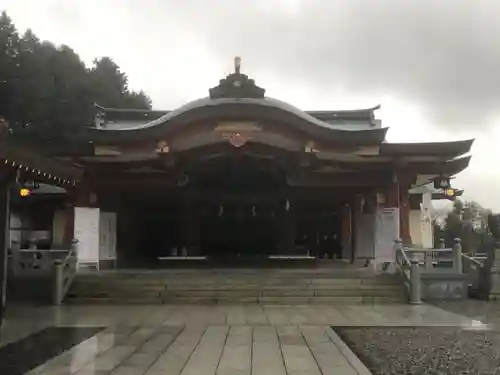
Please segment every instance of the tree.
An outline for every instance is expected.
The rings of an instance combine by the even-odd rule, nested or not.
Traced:
[[[451,247],[455,238],[461,239],[464,252],[470,253],[479,252],[483,252],[482,247],[490,242],[487,224],[487,220],[488,216],[491,211],[482,207],[476,202],[463,202],[460,200],[456,200],[452,211],[448,213],[443,230],[441,231],[447,247]]]
[[[119,67],[110,57],[102,57],[104,58],[94,60],[94,67],[89,71],[89,75],[92,88],[93,97],[96,102],[106,107],[119,108],[151,109],[151,99],[142,91],[137,93],[129,91],[128,86],[128,79],[125,73],[121,72]]]
[[[124,99],[124,107],[128,108],[141,109],[151,109],[152,107],[152,101],[148,95],[142,90],[138,91],[140,92],[133,92],[135,91],[130,92],[128,96]]]
[[[19,40],[19,36],[15,27],[11,20],[7,15],[6,12],[2,12],[0,19],[0,116],[2,116],[6,119],[12,119],[16,117],[16,114],[13,107],[13,99],[12,94],[15,90],[16,85],[16,81],[20,74],[18,64]]]
[[[56,46],[49,42],[41,42],[31,30],[27,30],[21,38],[9,17],[4,11],[0,18],[0,116],[6,119],[16,136],[23,137],[36,141],[43,140],[61,140],[73,137],[76,132],[92,124],[95,113],[94,102],[109,107],[151,109],[151,100],[143,91],[135,92],[129,90],[127,77],[110,57],[104,57],[94,61],[94,65],[89,69],[69,46]]]

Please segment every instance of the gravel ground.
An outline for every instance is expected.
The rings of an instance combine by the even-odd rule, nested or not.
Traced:
[[[485,375],[500,374],[500,331],[478,331],[466,330],[456,327],[332,327],[351,349],[371,371],[375,375],[457,375],[464,374]]]

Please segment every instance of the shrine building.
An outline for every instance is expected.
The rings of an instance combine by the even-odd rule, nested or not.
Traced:
[[[420,214],[423,194],[409,194],[412,190],[430,183],[437,177],[450,177],[464,170],[469,165],[472,140],[435,143],[387,143],[387,130],[376,116],[377,107],[367,109],[306,111],[265,95],[265,90],[240,71],[239,59],[235,59],[235,70],[209,90],[209,95],[172,110],[126,110],[96,106],[97,114],[94,127],[87,130],[81,148],[57,153],[57,159],[78,164],[84,173],[71,192],[72,205],[81,210],[61,212],[54,221],[54,230],[61,238],[73,236],[71,227],[80,241],[82,254],[90,254],[100,239],[90,239],[91,226],[83,224],[82,212],[108,213],[112,246],[101,260],[116,259],[125,266],[155,264],[177,257],[200,259],[267,259],[275,257],[335,257],[349,260],[368,259],[379,261],[392,260],[393,242],[398,236],[406,243],[418,242],[432,234],[432,222],[423,227]]]

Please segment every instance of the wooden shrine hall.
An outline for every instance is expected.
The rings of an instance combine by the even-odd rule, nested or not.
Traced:
[[[213,259],[251,259],[281,256],[335,257],[352,260],[361,258],[384,259],[392,257],[392,242],[398,237],[411,244],[410,210],[420,205],[418,199],[410,199],[409,189],[426,184],[437,176],[453,176],[468,167],[472,140],[438,143],[386,143],[386,130],[375,116],[378,107],[356,110],[303,111],[289,104],[265,95],[265,90],[240,71],[240,61],[237,57],[234,71],[209,90],[209,97],[192,101],[174,110],[128,110],[97,107],[95,126],[86,131],[79,148],[54,151],[52,157],[78,163],[84,170],[74,202],[75,207],[114,214],[115,219],[116,255],[119,263],[130,265],[174,257],[205,257]],[[88,226],[79,229],[82,252],[89,252],[98,245],[98,239],[82,232],[91,230]]]

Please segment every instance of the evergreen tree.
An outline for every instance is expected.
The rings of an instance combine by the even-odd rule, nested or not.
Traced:
[[[467,253],[484,252],[483,247],[489,245],[490,241],[490,236],[488,230],[487,219],[491,211],[482,207],[476,202],[464,202],[457,200],[454,204],[453,209],[448,215],[445,221],[444,227],[441,232],[445,241],[447,247],[453,246],[454,238],[461,238],[463,251]]]
[[[94,60],[94,67],[89,71],[89,75],[92,88],[93,97],[96,102],[105,107],[118,108],[151,109],[151,99],[142,91],[137,93],[129,90],[128,85],[128,78],[126,74],[122,72],[117,64],[110,57],[102,57],[104,58]]]
[[[49,42],[41,42],[30,29],[21,38],[10,18],[4,11],[0,17],[0,114],[9,124],[15,135],[33,140],[51,140],[55,141],[68,138],[74,138],[75,133],[92,123],[95,113],[94,102],[109,107],[147,109],[151,109],[151,100],[143,91],[133,92],[128,89],[128,78],[111,58],[105,57],[95,60],[92,68],[87,68],[78,55],[70,47],[63,45],[58,47]]]
[[[0,16],[0,115],[6,119],[16,119],[17,114],[14,109],[14,99],[13,95],[17,90],[17,80],[20,75],[18,63],[19,43],[19,35],[11,20],[7,15],[5,11]]]

